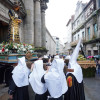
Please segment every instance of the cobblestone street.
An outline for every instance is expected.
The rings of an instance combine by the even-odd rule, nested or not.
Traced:
[[[86,99],[84,100],[100,100],[100,78],[84,78],[84,85],[85,93],[85,97]],[[0,100],[8,100],[8,96],[9,97],[7,93],[8,88],[2,88],[5,86],[1,85],[0,88]],[[29,85],[29,90],[30,100],[36,100],[34,98],[34,94],[30,86]]]
[[[86,100],[100,100],[100,78],[85,78],[84,81],[85,82],[84,86],[85,90],[85,94]]]

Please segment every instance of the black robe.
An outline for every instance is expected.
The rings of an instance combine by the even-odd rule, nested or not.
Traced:
[[[46,93],[46,96],[50,96],[50,98],[46,99],[47,100],[63,100],[63,96],[58,97],[60,98],[55,98],[51,97],[49,92],[48,90]],[[44,83],[45,83],[44,74],[42,78],[41,77],[41,82]],[[39,98],[38,100],[40,100]],[[44,100],[44,99],[43,98],[43,100]]]
[[[46,91],[45,93],[40,95],[41,94],[36,94],[35,96],[35,100],[47,100],[47,97],[48,93]]]
[[[85,96],[84,91],[83,81],[80,83],[78,83],[78,82],[74,75],[70,73],[66,76],[66,77],[68,85],[68,90],[65,94],[64,96],[64,100],[85,100]],[[69,80],[69,81],[68,82],[68,80]]]
[[[8,92],[9,95],[13,95],[13,100],[29,100],[28,86],[18,87],[16,85],[13,80],[10,82],[10,84]]]

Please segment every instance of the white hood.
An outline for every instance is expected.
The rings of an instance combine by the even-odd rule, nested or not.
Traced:
[[[54,56],[54,59],[60,59],[59,55],[55,55],[57,56]]]
[[[46,92],[47,90],[46,86],[45,88],[45,83],[44,85],[41,81],[42,76],[46,73],[45,72],[43,68],[43,61],[42,60],[38,60],[34,62],[34,65],[32,73],[30,75],[29,81],[31,85],[34,92],[38,94],[42,94]]]
[[[44,78],[46,82],[46,85],[51,96],[51,97],[56,98],[60,97],[61,95],[65,93],[68,89],[66,80],[63,70],[64,66],[64,62],[63,59],[57,59],[53,60],[53,61],[49,71],[45,76]]]
[[[27,68],[25,60],[25,57],[21,57],[23,58],[18,58],[18,64],[14,69],[12,72],[13,73],[12,77],[17,87],[22,87],[28,85],[29,85],[28,76],[30,72],[31,71]]]
[[[64,58],[70,60],[71,56],[69,55]]]
[[[71,73],[76,77],[76,78],[79,83],[81,83],[83,79],[83,77],[82,70],[80,66],[77,62],[77,60],[79,52],[80,46],[82,39],[80,39],[75,49],[74,50],[68,65],[69,70],[70,69],[74,69],[74,72],[69,72],[66,74]]]

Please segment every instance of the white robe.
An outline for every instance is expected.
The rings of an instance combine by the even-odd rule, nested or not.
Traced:
[[[23,58],[18,58],[18,64],[14,69],[12,72],[13,73],[12,77],[17,87],[21,87],[29,85],[28,74],[29,76],[30,71],[27,67],[26,65],[25,58],[26,57],[21,57]]]
[[[46,85],[42,83],[41,80],[42,76],[46,73],[45,72],[43,68],[43,61],[42,60],[38,60],[34,62],[34,65],[32,73],[30,75],[29,81],[31,85],[34,92],[41,95],[42,94],[44,94],[47,90],[48,89],[44,86]]]
[[[47,74],[46,73],[44,77],[46,84],[46,85],[51,96],[51,97],[56,98],[58,98],[68,90],[66,79],[63,71],[64,65],[64,61],[61,59],[56,59],[54,60],[53,61],[51,67],[48,73]]]
[[[69,72],[66,74],[71,73],[76,77],[76,78],[79,83],[81,83],[83,79],[83,76],[81,67],[77,62],[78,55],[81,43],[82,39],[80,39],[75,49],[74,50],[70,60],[69,61],[68,68],[70,69],[74,69],[74,72]]]

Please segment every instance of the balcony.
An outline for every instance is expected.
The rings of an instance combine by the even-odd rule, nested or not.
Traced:
[[[82,43],[86,44],[90,44],[93,43],[100,42],[100,38],[96,36],[92,35],[94,36],[89,40],[86,40]]]
[[[71,46],[76,46],[78,42],[78,40],[77,40],[73,42],[71,42]],[[84,44],[86,41],[86,39],[81,40],[83,41]]]
[[[76,46],[78,42],[78,40],[75,40],[77,41],[71,42],[71,46]]]

